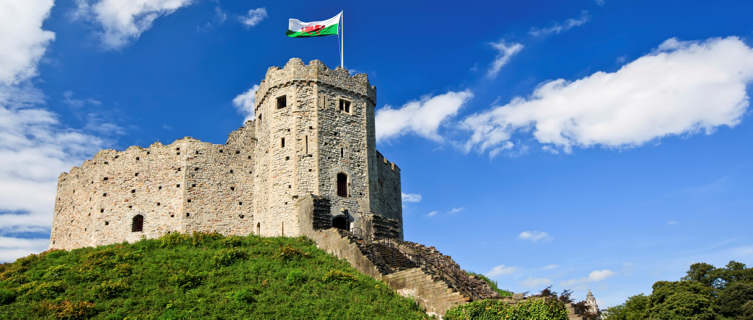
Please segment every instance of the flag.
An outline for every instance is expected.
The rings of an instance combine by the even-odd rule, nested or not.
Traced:
[[[335,35],[338,33],[342,11],[335,16],[329,19],[323,21],[303,22],[297,19],[289,19],[289,26],[286,35],[289,37],[314,37],[318,36]]]

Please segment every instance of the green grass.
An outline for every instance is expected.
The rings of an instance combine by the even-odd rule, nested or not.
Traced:
[[[497,282],[490,279],[482,274],[480,274],[472,272],[467,272],[468,274],[476,277],[488,283],[491,288],[495,291],[502,297],[511,297],[513,296],[513,292],[505,290],[499,288]]]
[[[71,251],[51,251],[22,258],[13,263],[0,265],[0,319],[270,319],[425,319],[426,315],[410,300],[397,295],[383,283],[358,272],[347,263],[323,252],[305,238],[224,237],[216,234],[185,235],[172,234],[159,239],[143,240],[133,244],[119,244],[94,248],[84,248]]]

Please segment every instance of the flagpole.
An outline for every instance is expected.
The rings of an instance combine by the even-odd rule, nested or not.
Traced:
[[[341,11],[340,30],[340,36],[341,46],[340,44],[341,53],[340,51],[341,68],[344,68],[344,56],[343,58],[344,50],[344,23],[343,25],[344,19],[344,15]]]

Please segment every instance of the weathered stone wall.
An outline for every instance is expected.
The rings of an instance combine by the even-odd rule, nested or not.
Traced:
[[[186,151],[188,155],[186,161],[185,194],[184,211],[181,217],[186,223],[186,231],[215,232],[226,234],[245,235],[253,232],[254,220],[253,202],[254,198],[254,180],[253,176],[254,162],[254,149],[255,143],[253,123],[249,122],[243,127],[233,132],[225,145],[218,145],[196,142],[188,144]]]
[[[296,213],[296,201],[313,193],[330,201],[330,218],[346,215],[350,222],[350,230],[361,236],[369,236],[378,231],[389,237],[402,237],[402,226],[399,167],[381,157],[375,149],[374,114],[376,91],[364,73],[352,76],[344,68],[330,69],[315,59],[306,66],[300,59],[291,59],[284,68],[271,67],[256,92],[255,119],[232,133],[224,145],[206,143],[190,138],[178,140],[167,146],[157,143],[147,148],[131,147],[124,151],[104,150],[78,168],[60,176],[50,247],[66,249],[156,237],[168,232],[216,231],[225,234],[242,234],[255,233],[265,236],[301,236],[303,227]],[[337,194],[337,176],[340,172],[347,175],[347,196]],[[135,215],[144,216],[144,231],[132,233],[131,224]],[[350,102],[349,110],[341,110],[340,101]],[[285,106],[278,107],[277,99],[285,96]],[[386,219],[373,223],[375,215]]]
[[[393,162],[389,161],[377,151],[377,184],[375,193],[377,196],[375,200],[377,207],[374,211],[384,217],[398,221],[400,232],[400,237],[402,240],[402,206],[401,191],[400,168]]]
[[[64,173],[59,177],[57,198],[51,235],[51,248],[71,249],[79,247],[100,245],[123,241],[134,241],[144,237],[156,237],[171,231],[185,231],[179,215],[182,210],[183,190],[183,178],[182,165],[184,155],[175,149],[184,148],[191,138],[179,140],[167,146],[157,143],[147,148],[131,147],[124,151],[102,150],[92,160],[88,160],[80,167],[75,167],[68,173]],[[144,232],[131,232],[132,218],[141,214],[144,218]]]

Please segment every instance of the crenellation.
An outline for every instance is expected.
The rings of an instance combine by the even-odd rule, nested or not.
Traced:
[[[319,219],[331,219],[328,225],[347,229],[360,236],[371,237],[378,235],[402,238],[402,211],[400,195],[400,169],[376,151],[374,117],[376,91],[365,74],[350,75],[344,68],[331,69],[316,59],[306,64],[294,57],[283,68],[270,67],[256,94],[256,118],[230,133],[224,144],[211,144],[187,136],[165,145],[157,141],[146,148],[132,146],[123,151],[102,150],[91,159],[59,176],[50,247],[66,249],[157,237],[169,232],[213,232],[242,235],[252,233],[264,236],[298,236],[309,227],[297,215],[298,200],[312,194],[327,200],[330,212]]]

